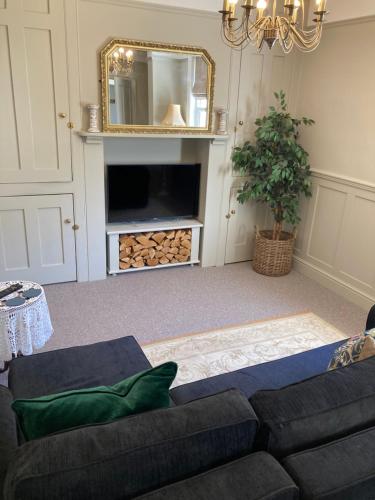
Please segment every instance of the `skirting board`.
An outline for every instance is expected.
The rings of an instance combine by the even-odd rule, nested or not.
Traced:
[[[323,286],[333,291],[349,301],[354,303],[363,309],[367,311],[374,305],[375,299],[368,295],[367,295],[348,284],[335,277],[328,274],[312,264],[294,255],[294,268],[301,273],[321,284]]]

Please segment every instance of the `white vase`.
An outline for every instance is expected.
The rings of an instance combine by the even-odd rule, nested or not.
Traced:
[[[223,107],[219,107],[215,109],[218,117],[218,125],[216,133],[219,135],[227,135],[227,110]]]
[[[89,125],[88,132],[91,133],[99,133],[100,131],[98,127],[98,115],[99,105],[95,104],[89,104],[88,103],[87,108],[89,111]]]

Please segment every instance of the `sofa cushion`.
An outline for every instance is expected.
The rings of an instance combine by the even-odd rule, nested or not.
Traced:
[[[299,498],[298,488],[287,473],[271,455],[263,452],[255,453],[180,482],[165,487],[137,498],[141,500],[201,500],[214,499],[237,500],[295,500]]]
[[[111,422],[129,415],[166,407],[170,406],[169,389],[177,373],[177,364],[173,362],[168,362],[161,365],[139,373],[125,379],[112,386],[103,386],[64,392],[32,399],[18,399],[12,403],[12,408],[16,412],[23,435],[26,440],[34,439],[63,430],[85,425]]]
[[[327,442],[375,425],[375,356],[343,368],[328,372],[296,384],[277,390],[257,392],[250,400],[261,423],[259,438],[260,447],[279,457]]]
[[[4,481],[10,460],[11,460],[18,445],[17,442],[17,427],[14,413],[11,408],[11,404],[13,399],[10,391],[5,387],[0,385],[0,499],[3,499],[3,487]]]
[[[184,405],[128,417],[109,424],[80,428],[29,442],[19,447],[7,475],[5,487],[6,500],[59,500],[63,498],[96,500],[127,499],[188,477],[249,453],[252,449],[257,427],[257,419],[248,401],[239,391],[233,390]]]
[[[371,332],[351,338],[336,350],[328,366],[328,370],[337,369],[368,358],[375,355],[375,333],[369,333]]]
[[[373,500],[375,496],[375,429],[371,428],[330,443],[289,456],[283,461],[283,465],[299,486],[301,490],[301,499],[306,500]]]
[[[112,385],[136,373],[151,368],[150,364],[134,337],[124,337],[119,339],[83,346],[57,350],[14,359],[10,364],[9,377],[9,386],[15,399],[27,399],[76,389]]]
[[[233,388],[237,388],[249,398],[258,390],[269,389],[277,389],[285,386],[325,372],[332,356],[337,347],[341,345],[344,341],[340,341],[335,343],[280,359],[245,368],[194,382],[177,387],[171,390],[171,397],[176,404],[183,404],[192,400],[207,396]]]

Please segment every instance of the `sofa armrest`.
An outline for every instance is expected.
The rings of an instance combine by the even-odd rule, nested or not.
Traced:
[[[7,387],[0,385],[0,499],[2,499],[3,488],[4,482],[8,467],[14,453],[18,446],[16,421],[14,412],[11,408],[11,404],[13,400],[12,394]]]
[[[18,449],[16,456],[8,472],[4,491],[6,500],[50,500],[66,498],[72,500],[86,498],[94,500],[128,499],[201,472],[244,455],[252,450],[258,423],[255,414],[246,398],[237,389],[195,401],[184,405],[131,416],[113,423],[80,428],[26,443]]]

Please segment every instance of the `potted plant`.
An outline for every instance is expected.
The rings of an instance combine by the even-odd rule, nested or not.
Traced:
[[[312,125],[314,121],[304,117],[300,119],[293,118],[288,111],[284,91],[274,94],[278,104],[277,108],[271,105],[267,115],[255,121],[257,126],[254,143],[247,141],[243,146],[234,148],[232,156],[234,168],[242,174],[250,176],[250,180],[246,181],[238,193],[238,202],[243,203],[249,200],[254,200],[268,205],[274,215],[274,225],[272,230],[256,231],[255,253],[253,263],[254,270],[262,274],[273,276],[279,276],[287,274],[291,271],[295,236],[295,230],[291,233],[283,230],[283,224],[287,223],[295,227],[300,220],[299,213],[300,195],[311,196],[311,175],[308,154],[298,142],[300,125]]]

